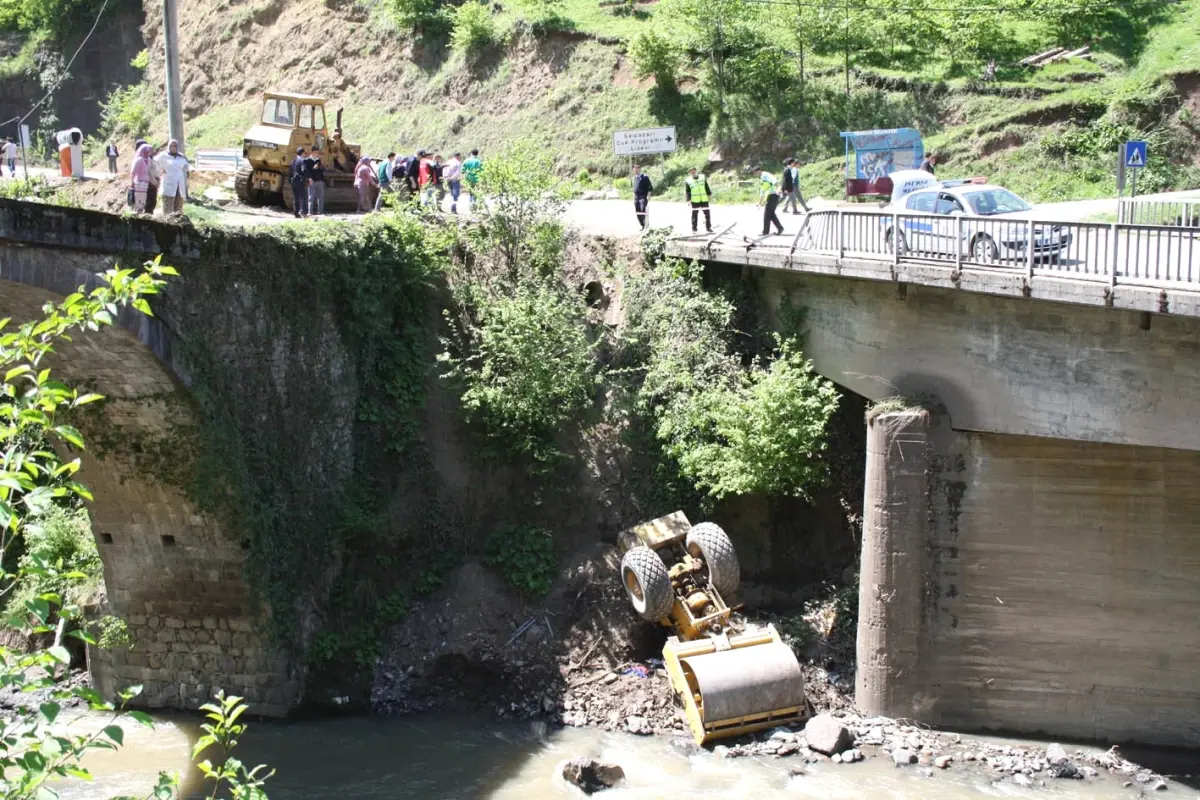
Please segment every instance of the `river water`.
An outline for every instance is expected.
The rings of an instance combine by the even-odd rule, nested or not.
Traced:
[[[794,798],[908,800],[956,800],[960,798],[1081,798],[1111,800],[1138,797],[1140,786],[1123,787],[1120,779],[1109,777],[1085,781],[1044,779],[1045,787],[1020,787],[1008,781],[993,784],[984,771],[957,765],[928,777],[916,766],[896,768],[885,755],[852,765],[810,764],[806,776],[790,777],[789,766],[803,764],[799,758],[719,758],[711,753],[680,746],[667,737],[643,737],[578,728],[548,731],[544,723],[500,723],[460,716],[428,715],[398,719],[355,717],[287,722],[253,721],[238,753],[250,764],[267,762],[278,770],[267,786],[271,800],[543,800],[584,796],[560,778],[560,763],[575,756],[593,756],[620,764],[628,775],[623,785],[602,795],[607,800],[700,798],[730,800],[776,797]],[[197,734],[196,718],[159,716],[154,731],[127,724],[124,749],[93,754],[87,762],[97,779],[91,784],[66,783],[57,788],[65,800],[94,800],[120,794],[144,795],[160,770],[175,773],[187,770],[189,749]],[[1167,797],[1200,799],[1200,792],[1172,780]],[[185,797],[199,797],[199,782],[194,774],[185,779]],[[92,717],[74,722],[78,727],[102,724]]]

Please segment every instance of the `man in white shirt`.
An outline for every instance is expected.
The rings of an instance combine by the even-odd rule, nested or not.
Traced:
[[[2,148],[3,152],[3,156],[12,177],[16,178],[16,170],[15,170],[18,146],[13,142],[12,137],[7,137]]]
[[[451,213],[457,214],[457,204],[461,191],[462,165],[461,154],[456,152],[448,162],[443,166],[443,178],[448,185],[451,197]]]
[[[168,215],[182,213],[184,199],[186,195],[186,183],[189,166],[188,160],[179,150],[179,142],[173,139],[169,141],[167,151],[158,155],[154,160],[160,174],[159,197],[162,202],[163,214]]]

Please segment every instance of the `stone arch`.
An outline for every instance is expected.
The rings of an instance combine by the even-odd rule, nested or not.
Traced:
[[[220,687],[248,698],[254,713],[281,716],[291,707],[299,688],[284,656],[268,644],[256,627],[257,611],[244,577],[244,551],[210,518],[203,515],[182,488],[200,421],[183,385],[159,357],[169,354],[169,340],[160,323],[131,313],[120,326],[79,334],[60,346],[48,365],[68,384],[104,395],[106,400],[76,420],[89,443],[79,476],[95,497],[87,506],[103,564],[109,611],[125,620],[135,644],[128,651],[93,651],[88,661],[96,687],[105,694],[135,683],[144,686],[139,703],[149,707],[196,708]],[[40,316],[42,307],[79,286],[92,283],[110,259],[95,256],[66,258],[55,253],[55,268],[14,270],[9,259],[0,262],[0,316],[19,322]]]

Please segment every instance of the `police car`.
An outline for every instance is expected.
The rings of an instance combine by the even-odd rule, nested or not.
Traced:
[[[1033,218],[1033,207],[1011,191],[999,186],[967,180],[938,181],[931,173],[916,170],[892,172],[893,189],[892,200],[885,210],[897,213],[899,231],[894,231],[892,219],[883,220],[888,248],[898,247],[901,254],[956,257],[960,252],[968,260],[985,264],[1007,261],[1027,262],[1030,237],[1028,219]],[[1035,225],[1032,235],[1035,260],[1057,260],[1070,245],[1071,235],[1058,224],[1042,222]]]

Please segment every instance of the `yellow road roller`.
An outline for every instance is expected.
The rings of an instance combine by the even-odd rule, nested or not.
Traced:
[[[627,595],[639,616],[674,630],[663,649],[664,666],[697,744],[805,720],[809,714],[801,668],[792,650],[780,638],[773,625],[759,627],[736,621],[726,599],[735,596],[741,576],[734,546],[725,532],[712,522],[692,526],[682,511],[621,531],[617,542],[622,553],[621,576]]]

